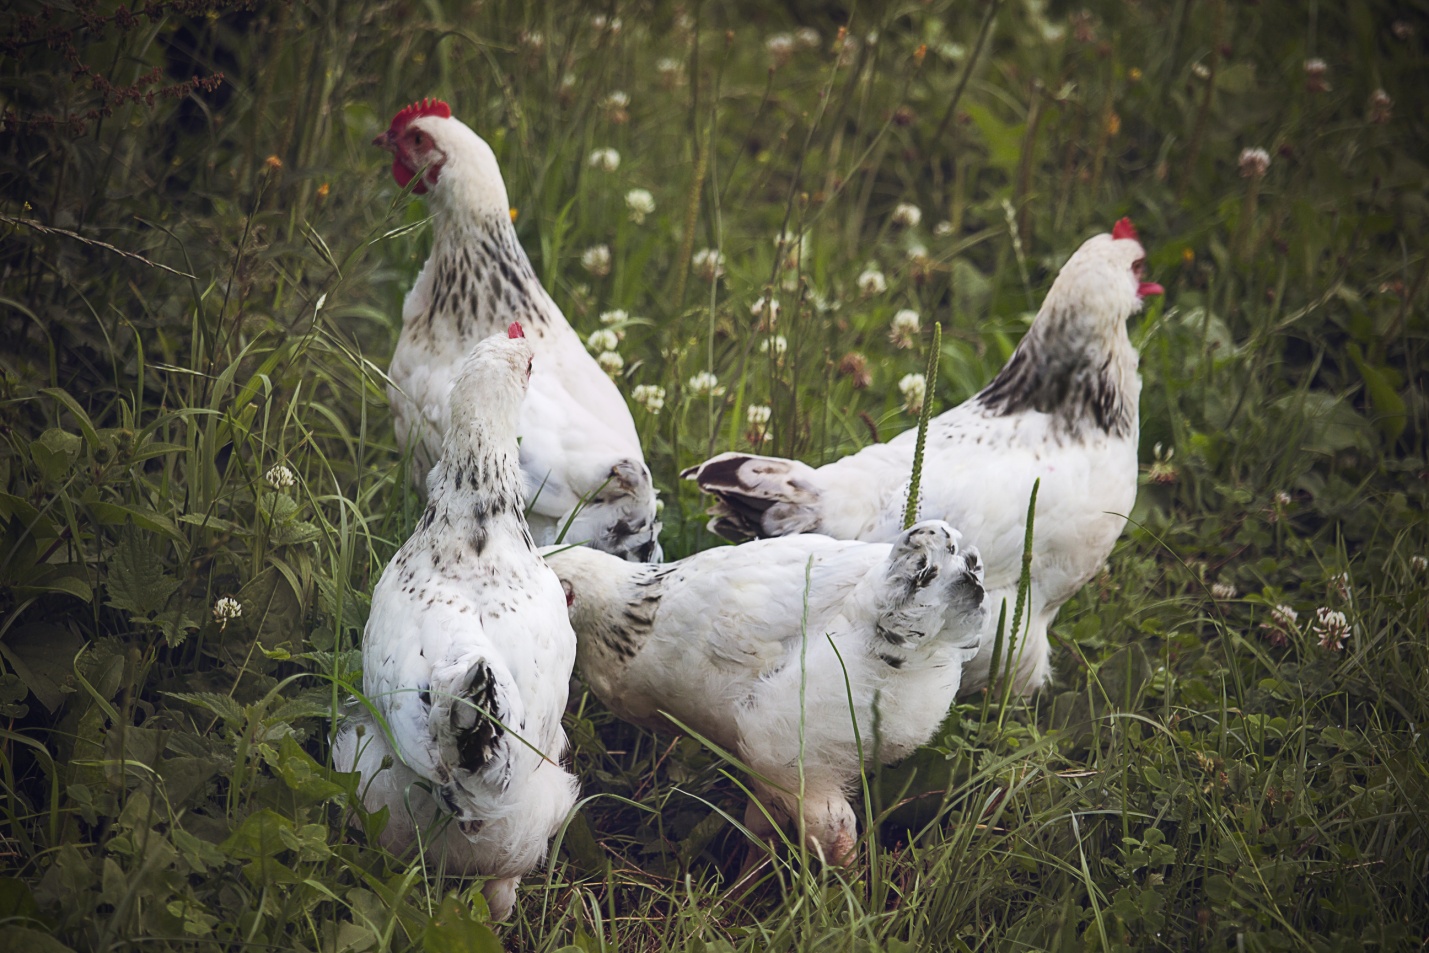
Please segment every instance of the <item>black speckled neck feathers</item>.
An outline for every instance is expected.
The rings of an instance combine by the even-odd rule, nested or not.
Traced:
[[[460,562],[458,553],[468,549],[480,558],[493,538],[503,534],[521,538],[525,548],[534,552],[535,548],[523,511],[522,479],[514,446],[509,450],[476,444],[456,451],[449,440],[442,457],[429,476],[429,502],[416,530],[428,535],[438,563],[446,556]]]
[[[1059,321],[1055,315],[1040,315],[995,379],[974,398],[994,416],[1006,416],[1025,411],[1037,411],[1054,416],[1058,431],[1074,438],[1092,429],[1119,437],[1133,436],[1136,428],[1138,394],[1129,391],[1136,381],[1137,355],[1122,329],[1108,339],[1067,340],[1053,330],[1067,322]]]
[[[499,216],[438,216],[430,264],[433,280],[428,311],[412,319],[413,331],[436,324],[453,328],[462,340],[474,341],[505,330],[513,321],[539,333],[559,313],[539,281],[509,219]]]

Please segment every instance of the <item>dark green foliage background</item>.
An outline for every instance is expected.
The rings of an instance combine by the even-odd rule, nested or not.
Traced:
[[[803,4],[259,2],[20,3],[0,14],[0,472],[0,932],[14,949],[592,950],[1403,949],[1429,938],[1429,685],[1425,377],[1427,5],[1412,3],[1191,2]],[[440,95],[497,150],[536,270],[583,335],[623,308],[621,387],[664,386],[663,412],[634,411],[665,505],[665,551],[674,558],[710,545],[697,495],[676,473],[715,450],[755,446],[817,462],[910,427],[897,381],[923,369],[932,321],[943,323],[939,410],[981,388],[1012,350],[1059,266],[1084,238],[1130,214],[1167,295],[1131,327],[1142,352],[1143,487],[1127,533],[1104,571],[1058,618],[1055,685],[1028,703],[987,695],[954,710],[935,744],[904,765],[870,776],[864,806],[876,832],[847,873],[782,854],[772,880],[743,896],[724,892],[741,854],[739,774],[701,745],[619,725],[575,682],[568,725],[586,800],[545,870],[528,878],[513,925],[491,929],[473,885],[389,856],[345,822],[358,782],[325,766],[330,713],[355,688],[368,591],[418,512],[389,426],[383,372],[398,332],[401,300],[426,254],[425,206],[400,195],[371,139],[403,104]],[[1342,652],[1320,646],[1316,609],[1344,612],[1352,631]],[[922,348],[896,348],[888,322],[903,307],[922,315]],[[779,297],[783,360],[750,305],[767,293]],[[712,285],[684,264],[706,246],[723,249],[727,275]],[[1269,151],[1265,177],[1242,177],[1237,156],[1248,146]],[[583,270],[581,252],[602,243],[613,253],[608,277]],[[657,210],[637,225],[622,197],[647,188]],[[700,370],[717,374],[725,393],[699,398],[687,383]],[[770,441],[746,423],[749,405],[771,406]],[[614,173],[586,161],[606,146],[622,155]],[[212,608],[234,597],[242,615],[221,624]],[[1297,623],[1272,630],[1275,605],[1296,609]],[[902,202],[922,209],[916,226],[893,221]],[[860,290],[865,270],[884,273],[886,291]],[[264,478],[279,463],[297,476],[291,488]]]

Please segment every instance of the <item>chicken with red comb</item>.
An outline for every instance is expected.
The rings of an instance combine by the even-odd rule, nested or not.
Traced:
[[[1141,280],[1145,255],[1129,219],[1122,219],[1110,234],[1092,236],[1069,258],[1050,289],[1033,324],[1001,371],[980,393],[930,421],[917,515],[946,520],[982,552],[991,611],[979,651],[964,672],[963,692],[990,683],[999,603],[1005,600],[1011,624],[1022,563],[1028,505],[1034,482],[1039,481],[1031,559],[1031,593],[1022,631],[1010,634],[999,658],[1010,665],[1015,690],[1027,694],[1051,677],[1047,630],[1061,605],[1100,570],[1122,529],[1136,497],[1140,383],[1137,352],[1130,341],[1125,324],[1161,286]],[[732,540],[817,532],[837,538],[887,542],[901,532],[917,432],[913,430],[818,468],[796,461],[728,451],[684,472],[715,497],[710,530]]]
[[[517,237],[501,171],[491,147],[439,100],[424,99],[401,110],[374,143],[393,154],[392,173],[398,184],[424,196],[431,210],[432,251],[404,303],[402,328],[389,370],[392,415],[400,445],[411,448],[413,479],[423,491],[450,418],[449,393],[466,354],[481,339],[502,332],[528,340],[534,354],[530,392],[520,414],[521,462],[529,524],[537,543],[585,543],[624,558],[648,561],[661,559],[656,494],[628,405],[614,381],[604,372],[543,287]]]

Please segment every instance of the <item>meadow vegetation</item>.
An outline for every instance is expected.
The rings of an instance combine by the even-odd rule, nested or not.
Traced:
[[[1429,937],[1429,533],[1426,529],[1426,112],[1428,21],[1422,4],[1201,0],[806,2],[290,2],[21,0],[0,15],[0,473],[0,933],[22,950],[556,950],[1409,949]],[[360,682],[358,647],[372,583],[420,514],[390,429],[383,373],[429,239],[423,203],[401,193],[371,139],[404,104],[439,95],[496,149],[535,270],[629,396],[663,500],[664,548],[671,559],[717,544],[680,469],[725,448],[754,448],[819,463],[910,427],[924,395],[941,411],[980,389],[1010,355],[1062,261],[1087,237],[1132,217],[1167,295],[1132,322],[1142,357],[1142,487],[1126,533],[1100,576],[1063,609],[1054,630],[1055,683],[1027,702],[989,692],[954,708],[934,743],[908,762],[867,776],[859,861],[839,872],[786,848],[752,891],[727,890],[743,855],[741,774],[704,745],[619,724],[574,680],[568,725],[584,797],[545,869],[527,879],[510,926],[487,925],[479,891],[430,865],[391,858],[346,821],[358,782],[327,766],[329,717]],[[935,322],[943,326],[938,380],[919,389]]]

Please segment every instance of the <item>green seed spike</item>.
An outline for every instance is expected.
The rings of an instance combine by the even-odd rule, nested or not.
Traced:
[[[916,522],[927,432],[935,393],[941,346],[941,323],[933,322],[933,340],[929,354],[925,379],[926,385],[923,405],[919,415],[918,430],[908,496],[903,523],[903,529],[908,529]]]

